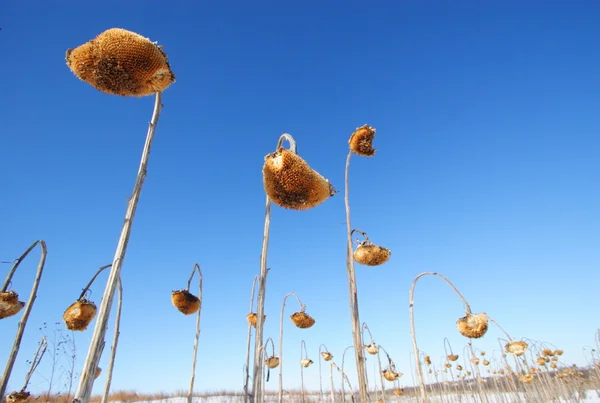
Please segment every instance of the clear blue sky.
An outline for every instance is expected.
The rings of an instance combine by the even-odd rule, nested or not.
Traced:
[[[586,363],[581,347],[591,344],[599,323],[600,205],[600,53],[600,4],[595,1],[497,1],[197,2],[29,2],[3,1],[0,6],[1,93],[0,100],[0,260],[13,260],[36,239],[45,239],[49,250],[45,274],[9,387],[19,389],[40,335],[41,323],[58,321],[98,266],[111,263],[152,110],[153,98],[123,98],[103,94],[73,76],[64,62],[65,49],[77,47],[112,26],[130,29],[164,45],[177,79],[163,96],[164,106],[122,274],[125,291],[122,331],[113,386],[150,392],[188,387],[195,318],[182,316],[170,303],[171,290],[184,287],[193,264],[198,262],[204,270],[204,299],[197,390],[242,389],[250,286],[259,269],[265,199],[261,176],[264,155],[273,151],[280,134],[287,131],[296,138],[300,155],[342,191],[347,140],[355,128],[366,123],[377,128],[375,159],[352,158],[350,190],[353,226],[366,231],[374,242],[392,249],[391,261],[380,267],[356,266],[361,318],[397,362],[405,384],[411,383],[408,293],[412,279],[422,271],[437,271],[452,279],[476,311],[487,311],[513,336],[548,341],[565,350],[565,363]],[[299,212],[273,208],[265,332],[278,342],[279,313],[283,295],[296,291],[317,321],[311,330],[297,330],[287,318],[297,307],[290,299],[285,313],[284,387],[299,387],[300,342],[304,339],[315,362],[319,345],[324,342],[340,364],[342,350],[351,343],[346,270],[343,192],[313,210]],[[433,357],[442,357],[444,336],[461,352],[466,340],[457,334],[454,321],[463,314],[461,303],[441,281],[425,277],[416,289],[416,314],[420,347]],[[14,278],[13,287],[26,298],[39,251],[35,252]],[[1,320],[0,362],[5,363],[18,318]],[[78,368],[82,365],[93,326],[76,336]],[[494,327],[476,347],[492,352],[502,334]],[[306,386],[318,389],[318,366],[305,370]],[[99,304],[106,275],[93,288],[92,299]],[[31,388],[44,390],[46,382],[36,375]],[[352,354],[347,354],[348,372],[352,374]],[[96,383],[96,393],[103,387],[104,375]],[[5,275],[11,265],[1,264],[0,274]],[[267,388],[277,388],[274,375]],[[47,375],[48,361],[39,368]]]

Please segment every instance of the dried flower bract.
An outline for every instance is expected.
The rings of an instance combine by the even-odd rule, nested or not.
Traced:
[[[367,352],[372,355],[376,355],[377,354],[379,350],[378,346],[374,343],[370,343],[364,347]]]
[[[100,91],[110,94],[125,96],[147,96],[164,90],[175,81],[175,77],[170,67],[167,57],[161,46],[134,32],[119,28],[112,28],[105,31],[92,40],[74,49],[68,49],[66,53],[66,61],[68,66],[78,78],[88,83]]]
[[[179,290],[173,291],[171,296],[172,304],[182,313],[186,315],[194,314],[199,310],[200,306],[200,301],[198,297],[192,294],[188,290]]]
[[[296,312],[290,316],[290,318],[295,325],[299,328],[303,329],[312,327],[315,323],[315,322],[314,318],[307,314],[303,311],[299,311],[301,312]]]
[[[367,157],[374,156],[376,151],[373,147],[372,143],[375,135],[376,129],[372,127],[365,124],[361,127],[357,128],[355,132],[351,136],[349,140],[349,145],[352,152],[358,155]]]
[[[255,328],[256,328],[257,322],[257,314],[255,313],[251,313],[247,315],[247,320],[250,325]],[[263,315],[263,323],[266,319],[266,315]]]
[[[19,295],[14,291],[8,291],[4,292],[0,292],[0,320],[15,315],[24,307],[25,303],[18,300]]]
[[[321,356],[325,361],[329,361],[332,360],[333,356],[330,352],[324,351],[325,352],[321,352]]]
[[[307,358],[303,359],[300,362],[303,368],[304,367],[308,367],[313,364],[313,361],[311,359]]]
[[[281,207],[297,210],[304,210],[312,208],[322,203],[337,192],[329,181],[309,166],[300,156],[289,150],[281,148],[277,152],[266,155],[263,170],[263,182],[265,191],[271,201]]]
[[[510,354],[516,356],[520,356],[524,354],[528,346],[527,342],[521,341],[512,341],[514,342],[510,342],[505,345],[505,351]]]
[[[485,335],[488,329],[488,318],[485,313],[473,314],[469,313],[464,317],[460,318],[457,322],[457,327],[460,333],[464,336],[470,338],[479,338]]]
[[[391,255],[391,251],[389,249],[373,244],[369,242],[362,242],[356,249],[353,254],[353,257],[355,261],[361,264],[369,266],[376,266],[381,265],[388,261]]]
[[[265,365],[271,369],[278,367],[280,360],[279,358],[275,356],[271,356],[265,360]]]
[[[23,403],[28,401],[30,396],[30,393],[25,391],[20,391],[18,392],[13,392],[7,395],[6,398],[6,402],[9,403]]]
[[[84,331],[95,316],[97,309],[94,303],[84,298],[82,298],[70,305],[65,311],[63,315],[63,319],[68,329],[78,331]]]

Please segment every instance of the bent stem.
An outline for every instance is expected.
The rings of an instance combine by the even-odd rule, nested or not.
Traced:
[[[303,378],[304,365],[300,365],[301,373],[301,395],[302,403],[306,402],[305,401],[304,376]],[[304,340],[301,340],[301,347],[300,345],[301,351],[301,360],[309,358],[308,357],[305,342]]]
[[[30,369],[26,376],[24,384],[21,391],[25,391],[29,383],[30,379],[37,367],[40,363],[47,349],[47,340],[45,336],[40,340],[37,349],[32,360]]]
[[[264,308],[266,292],[266,281],[268,272],[267,263],[268,247],[270,231],[271,201],[267,195],[266,197],[265,218],[261,258],[259,284],[259,291],[257,299],[257,319],[255,335],[253,381],[252,401],[259,403],[263,402],[262,390],[261,385],[263,384],[262,379],[263,372],[261,355],[260,351],[263,345]],[[284,132],[278,140],[276,150],[279,150],[283,145],[284,140],[288,141],[291,151],[295,153],[297,149],[296,142],[290,134]]]
[[[117,282],[117,308],[115,318],[115,325],[111,350],[106,379],[105,386],[102,398],[102,403],[109,403],[109,396],[113,373],[114,365],[120,332],[120,325],[122,306],[122,296],[123,292],[122,283],[119,275]],[[91,283],[87,286],[91,285]]]
[[[246,362],[244,374],[244,403],[248,402],[249,395],[248,390],[249,376],[250,378],[249,369],[250,352],[252,333],[252,327],[250,323],[248,323],[247,341]],[[250,315],[253,311],[254,299],[256,284],[258,279],[258,275],[254,277],[252,286],[249,311]]]
[[[345,172],[345,202],[347,235],[347,242],[346,261],[348,280],[352,333],[354,346],[360,397],[361,403],[367,403],[368,399],[367,390],[365,368],[365,358],[361,343],[361,332],[355,270],[352,249],[352,237],[351,220],[349,200],[349,169],[352,151],[349,151],[346,161]]]
[[[22,339],[27,322],[37,296],[37,292],[41,279],[47,254],[47,249],[45,241],[41,240],[37,240],[17,259],[8,274],[3,285],[1,292],[5,292],[14,274],[21,263],[35,247],[39,244],[42,250],[40,260],[38,264],[36,275],[32,287],[29,298],[27,302],[22,316],[17,326],[17,330],[14,341],[4,372],[0,381],[0,399],[2,399],[5,393],[11,373],[19,351]]]
[[[192,402],[193,391],[195,378],[197,357],[198,348],[199,344],[200,330],[200,325],[202,306],[202,291],[203,277],[202,272],[200,266],[196,263],[193,268],[187,286],[187,291],[189,291],[193,277],[196,271],[198,272],[198,297],[200,302],[200,306],[198,310],[196,321],[195,335],[193,353],[193,359],[190,382],[187,399],[188,403]]]
[[[419,351],[416,338],[414,318],[414,291],[417,283],[420,278],[427,275],[430,275],[438,277],[445,281],[454,291],[461,300],[464,305],[466,314],[471,314],[471,310],[470,306],[466,300],[458,290],[447,278],[440,274],[435,272],[423,272],[415,277],[411,286],[409,298],[409,307],[410,321],[411,335],[419,385],[421,398],[423,402],[427,402],[427,395],[423,378],[423,373],[419,356]]]
[[[100,267],[84,288],[78,299],[80,301],[85,298],[85,295],[90,288],[97,277],[103,270],[112,266],[112,264],[110,264]]]
[[[278,403],[282,403],[283,399],[282,369],[283,365],[283,359],[282,355],[283,349],[283,320],[285,305],[286,301],[289,296],[294,296],[297,300],[301,308],[301,311],[304,312],[306,307],[295,293],[291,292],[286,294],[283,300],[280,315],[280,320],[279,343],[279,361],[280,359],[278,377],[279,383],[278,388]]]
[[[156,128],[162,107],[161,99],[163,93],[157,92],[152,116],[149,126],[132,195],[129,200],[121,233],[119,238],[110,272],[98,313],[98,317],[81,374],[74,403],[87,403],[90,398],[94,381],[94,375],[105,344],[105,336],[108,325],[108,321],[116,287],[126,253],[127,247],[136,210],[147,173],[147,169],[150,152]]]

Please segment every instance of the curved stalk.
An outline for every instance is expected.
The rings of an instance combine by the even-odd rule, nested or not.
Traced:
[[[343,354],[342,353],[341,371],[338,367],[338,369],[342,375],[345,374],[344,369],[345,359],[345,355],[348,350],[352,348],[356,348],[353,346],[349,346],[345,348]],[[345,402],[345,392],[344,379],[342,379],[342,386],[341,390],[342,394],[342,401]]]
[[[423,378],[423,373],[419,356],[419,351],[416,337],[414,319],[414,292],[416,284],[421,277],[428,275],[430,275],[438,277],[445,281],[454,291],[463,303],[467,314],[471,314],[471,310],[470,306],[466,300],[458,290],[447,278],[440,274],[435,272],[423,272],[415,277],[412,283],[410,291],[409,300],[410,325],[413,348],[420,390],[420,395],[423,402],[427,402],[427,395]]]
[[[112,266],[112,264],[110,264],[100,267],[84,288],[78,299],[79,300],[80,300],[84,299],[85,295],[99,274],[104,270]]]
[[[306,402],[305,401],[305,397],[304,382],[303,374],[304,366],[300,364],[301,374],[301,397],[302,403]],[[303,339],[301,342],[301,360],[308,357],[306,349],[305,341]]]
[[[356,280],[352,247],[352,236],[351,221],[349,199],[349,169],[352,151],[349,151],[346,161],[345,172],[345,202],[347,235],[347,242],[346,261],[348,280],[352,333],[354,346],[358,380],[359,384],[360,399],[361,403],[367,403],[368,399],[368,395],[366,383],[365,364],[365,359],[363,349],[361,343],[361,335],[359,309]]]
[[[122,296],[123,292],[122,283],[119,275],[117,282],[117,308],[115,318],[115,324],[113,336],[113,340],[107,372],[105,386],[102,399],[102,403],[109,403],[109,397],[112,380],[114,366],[119,337],[120,335],[120,325],[122,306]],[[91,281],[88,286],[91,285]]]
[[[244,403],[247,403],[249,398],[248,387],[249,380],[250,376],[249,372],[250,352],[252,333],[252,327],[250,323],[248,323],[247,340],[246,362],[244,374],[244,388],[243,386],[244,394]],[[258,279],[258,275],[254,277],[252,285],[250,302],[249,313],[252,313],[253,309],[256,284]]]
[[[261,359],[260,350],[263,344],[263,331],[264,319],[263,319],[266,288],[266,280],[268,271],[267,264],[268,245],[270,230],[271,202],[268,196],[266,197],[265,217],[261,258],[259,284],[259,291],[257,301],[257,321],[255,335],[254,364],[253,375],[253,384],[252,401],[259,403],[263,403],[264,399],[261,392],[262,378],[263,371]],[[297,152],[296,142],[290,134],[285,133],[280,136],[277,145],[277,150],[281,148],[284,140],[288,141],[291,151],[295,153]]]
[[[278,403],[282,403],[283,399],[283,390],[282,375],[283,359],[282,355],[283,349],[283,320],[285,305],[286,301],[289,296],[294,296],[297,300],[301,308],[301,312],[305,310],[305,306],[300,299],[295,293],[291,292],[291,293],[286,294],[283,300],[281,309],[280,318],[279,344],[279,359],[280,361],[278,378],[279,376]]]
[[[153,113],[148,130],[132,195],[129,200],[121,233],[117,245],[111,269],[104,293],[98,312],[98,318],[93,332],[85,362],[81,373],[74,403],[88,403],[89,401],[94,381],[94,375],[105,345],[105,336],[117,282],[125,256],[133,222],[140,196],[147,173],[147,168],[152,142],[162,107],[161,99],[163,94],[157,91],[154,106]]]
[[[196,271],[198,272],[198,297],[200,301],[200,306],[198,310],[196,321],[195,334],[193,352],[193,358],[190,382],[187,399],[187,403],[192,403],[193,392],[195,379],[197,358],[197,354],[199,345],[200,329],[200,325],[202,306],[202,291],[203,277],[202,272],[200,266],[196,263],[193,268],[190,277],[188,281],[187,290],[188,292],[191,285],[191,282]]]
[[[4,372],[0,381],[0,400],[4,396],[13,367],[19,351],[21,342],[29,316],[35,302],[44,267],[47,254],[47,249],[45,241],[39,240],[33,243],[15,262],[7,276],[1,291],[5,292],[14,274],[21,263],[35,247],[39,244],[42,250],[40,260],[37,267],[36,276],[33,283],[29,298],[25,306],[23,314],[17,326],[17,330],[14,341]]]

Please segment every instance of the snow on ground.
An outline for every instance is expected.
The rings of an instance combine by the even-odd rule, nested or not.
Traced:
[[[456,396],[451,396],[447,395],[442,397],[429,397],[430,403],[452,403],[456,402],[467,403],[477,403],[481,401],[476,395],[462,395],[460,399]],[[526,399],[524,395],[519,396],[511,395],[488,395],[488,403],[516,403],[520,402],[535,403],[549,403],[551,402],[536,402],[530,399]],[[243,403],[243,397],[239,396],[214,396],[202,398],[193,398],[192,403]],[[568,400],[555,400],[551,403],[565,403],[571,402],[592,403],[600,403],[600,390],[591,390],[586,393],[585,399],[579,400],[575,397]],[[187,398],[183,397],[141,402],[138,403],[187,403]],[[395,397],[391,398],[387,398],[386,402],[392,403],[399,402],[417,402],[416,398],[412,397]],[[288,398],[284,398],[285,403],[301,403],[300,397],[292,399]],[[277,396],[268,396],[264,402],[273,403],[277,401]],[[311,399],[307,398],[306,403],[315,403],[319,401],[317,398]],[[328,403],[331,399],[323,399],[322,403]],[[348,395],[347,402],[352,403]],[[116,402],[119,403],[132,403],[130,402]]]

